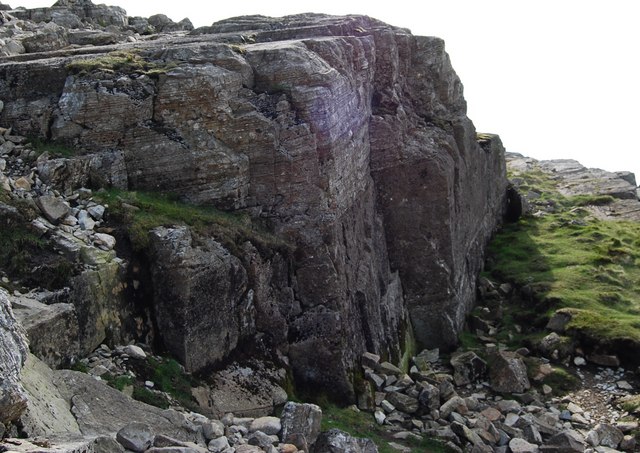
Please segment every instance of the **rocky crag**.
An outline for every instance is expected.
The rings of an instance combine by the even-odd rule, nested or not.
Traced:
[[[189,33],[186,23],[165,26],[171,33],[144,35],[163,30],[156,19],[128,19],[121,10],[82,2],[59,2],[50,9],[3,11],[4,57],[0,67],[1,124],[16,134],[70,147],[77,157],[58,159],[39,156],[37,163],[24,165],[24,175],[13,174],[11,185],[22,176],[31,182],[16,196],[35,201],[46,218],[46,203],[59,203],[82,187],[169,192],[184,201],[247,214],[287,244],[286,250],[269,250],[247,240],[228,249],[218,237],[202,237],[185,226],[161,225],[150,233],[147,248],[132,257],[124,239],[109,278],[98,278],[108,302],[88,309],[86,284],[56,302],[72,304],[78,319],[78,351],[94,349],[103,338],[134,340],[145,323],[160,344],[183,362],[189,371],[199,371],[226,361],[241,342],[259,336],[290,363],[296,384],[353,401],[357,358],[366,350],[398,360],[413,334],[420,345],[453,347],[474,298],[476,277],[482,265],[484,246],[502,217],[506,183],[500,139],[487,136],[480,143],[465,110],[461,84],[452,69],[441,39],[421,37],[363,16],[337,17],[306,15],[275,19],[260,17],[231,19]],[[2,152],[22,157],[23,145],[6,134]],[[66,215],[48,217],[42,233],[54,237]],[[63,240],[95,242],[95,236],[69,231]],[[77,213],[90,208],[79,204]]]
[[[576,334],[567,310],[558,310],[542,336],[525,348],[511,340],[537,326],[509,324],[508,305],[522,303],[528,286],[478,279],[487,243],[505,212],[512,220],[525,211],[537,217],[559,212],[559,201],[527,187],[525,178],[514,178],[508,191],[503,150],[498,136],[477,134],[466,115],[462,89],[439,39],[420,37],[364,16],[334,17],[310,14],[283,18],[249,17],[229,19],[195,31],[187,19],[176,24],[163,15],[132,19],[124,10],[81,0],[61,0],[50,8],[14,9],[0,3],[0,223],[1,286],[0,293],[0,436],[9,451],[290,452],[376,452],[376,444],[333,428],[320,434],[321,411],[318,406],[287,402],[292,393],[335,400],[369,412],[367,430],[383,433],[378,446],[406,452],[429,449],[424,438],[437,438],[452,451],[631,451],[636,448],[637,376],[626,367],[634,354],[593,344]],[[579,198],[581,208],[566,215],[637,220],[638,202],[634,176],[587,169],[572,161],[540,162],[511,154],[511,170],[542,170],[559,183],[562,196]],[[466,324],[464,347],[449,356]],[[585,227],[582,217],[568,220],[572,226]]]

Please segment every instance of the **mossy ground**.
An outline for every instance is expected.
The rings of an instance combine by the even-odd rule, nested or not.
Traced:
[[[100,56],[88,59],[79,59],[72,62],[67,65],[67,70],[74,74],[87,74],[97,70],[143,74],[151,76],[157,76],[177,66],[175,63],[164,63],[152,62],[144,59],[140,54],[135,51],[115,51]]]
[[[108,373],[102,376],[103,380],[112,387],[122,391],[129,387],[133,398],[148,404],[165,409],[171,406],[175,402],[188,409],[198,411],[197,404],[192,398],[191,389],[199,384],[198,380],[190,374],[186,373],[181,365],[174,359],[166,357],[155,358],[149,357],[143,361],[130,362],[130,366],[134,371],[136,378],[126,375],[112,375]],[[87,373],[88,368],[80,363],[72,368]],[[154,383],[153,391],[145,386],[145,381],[150,381]]]
[[[288,250],[288,246],[284,241],[269,233],[259,225],[255,224],[247,214],[225,212],[208,206],[198,206],[179,201],[177,197],[168,194],[133,192],[112,189],[98,192],[96,196],[100,201],[109,205],[109,216],[124,227],[134,250],[141,251],[149,246],[149,231],[158,226],[189,225],[194,233],[213,237],[224,245],[233,253],[236,246],[249,239],[257,248]]]
[[[533,296],[518,309],[526,313],[531,324],[536,318],[542,323],[557,308],[570,308],[574,316],[568,329],[603,343],[622,341],[640,342],[640,224],[626,221],[609,221],[596,219],[584,206],[608,204],[613,200],[607,196],[588,196],[564,197],[557,191],[556,182],[550,175],[540,170],[510,176],[518,179],[522,193],[533,191],[540,195],[535,202],[535,208],[544,211],[544,215],[528,216],[513,224],[508,224],[495,237],[489,247],[488,272],[497,279],[514,283],[519,287],[529,287]]]
[[[412,439],[406,440],[398,440],[392,438],[392,433],[378,425],[370,413],[364,412],[358,412],[351,408],[340,408],[334,405],[328,404],[322,404],[323,417],[322,420],[322,430],[326,431],[330,429],[336,428],[346,432],[356,437],[362,437],[371,439],[377,446],[380,453],[393,453],[398,451],[389,446],[389,442],[394,442],[411,448],[412,452],[416,453],[421,452],[445,452],[449,451],[443,444],[431,439],[426,439],[421,441]]]

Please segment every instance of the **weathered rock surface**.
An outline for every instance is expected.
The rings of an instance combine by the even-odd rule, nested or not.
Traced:
[[[612,197],[613,201],[600,206],[588,206],[589,210],[598,217],[604,219],[640,221],[640,199],[634,173],[624,172],[612,173],[600,169],[588,168],[576,161],[563,159],[543,161],[539,161],[513,153],[508,153],[507,159],[511,168],[524,170],[531,169],[534,165],[538,165],[547,172],[551,173],[559,183],[559,190],[564,196],[587,195],[594,196],[603,195]]]
[[[78,336],[78,322],[75,311],[74,306],[68,303],[44,304],[27,296],[11,297],[15,315],[25,329],[29,340],[30,351],[53,368],[63,365],[68,365],[71,360],[78,357],[79,353]]]
[[[294,444],[299,448],[308,451],[308,447],[313,446],[320,434],[322,414],[320,407],[312,404],[301,404],[292,402],[288,402],[285,406],[281,418],[281,424],[282,426],[281,437],[284,442]],[[299,442],[302,438],[302,444]]]
[[[192,424],[187,421],[182,414],[171,410],[163,410],[131,399],[117,390],[107,386],[103,383],[86,374],[68,370],[55,371],[53,382],[62,397],[67,403],[76,419],[81,432],[85,436],[113,435],[128,423],[140,423],[152,426],[155,433],[164,434],[177,439],[187,441],[199,441],[204,442],[201,432]]]
[[[2,371],[2,377],[0,381],[0,423],[6,424],[19,418],[27,408],[27,397],[21,381],[21,372],[28,355],[28,347],[24,331],[14,317],[8,295],[4,289],[0,289],[0,367]]]
[[[70,435],[80,436],[81,432],[77,422],[71,411],[71,407],[68,400],[64,400],[58,388],[54,383],[54,372],[43,362],[35,356],[30,353],[24,369],[22,381],[28,396],[27,412],[20,419],[23,432],[28,436],[33,438],[40,437]]]

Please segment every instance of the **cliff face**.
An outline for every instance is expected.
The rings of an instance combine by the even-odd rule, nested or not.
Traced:
[[[297,382],[352,399],[354,365],[362,352],[369,351],[398,359],[411,324],[418,342],[427,347],[452,347],[473,301],[485,244],[502,216],[506,183],[503,151],[498,138],[486,136],[478,143],[473,125],[466,115],[461,83],[453,71],[441,39],[413,36],[407,31],[361,16],[338,17],[302,15],[276,19],[257,17],[230,19],[207,28],[150,41],[19,56],[0,61],[0,97],[4,102],[0,123],[23,135],[66,143],[88,155],[69,161],[42,164],[41,173],[64,185],[92,184],[134,190],[171,192],[190,202],[247,213],[266,222],[273,233],[294,246],[290,256],[260,253],[247,243],[232,258],[214,241],[195,243],[174,238],[176,230],[154,230],[151,270],[159,336],[178,353],[193,348],[193,338],[173,326],[175,310],[199,333],[220,322],[206,309],[245,310],[231,315],[216,332],[222,345],[217,352],[183,359],[191,369],[202,369],[230,356],[241,337],[267,331],[289,358]],[[72,166],[84,175],[64,175]],[[170,290],[183,291],[169,302]]]

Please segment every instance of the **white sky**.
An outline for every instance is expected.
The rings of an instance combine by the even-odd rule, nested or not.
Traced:
[[[158,13],[166,14],[176,21],[188,16],[195,26],[207,25],[227,17],[249,14],[277,16],[306,12],[337,14],[365,14],[395,25],[411,29],[414,34],[439,36],[445,40],[454,67],[464,83],[469,115],[480,132],[498,133],[508,150],[540,159],[573,158],[588,166],[614,170],[631,170],[640,178],[640,146],[636,136],[640,131],[640,24],[640,3],[636,0],[421,0],[351,0],[325,0],[316,2],[267,0],[245,0],[208,3],[202,0],[112,0],[105,3],[122,6],[131,15],[149,16]],[[31,0],[3,0],[14,7],[50,6],[53,1]]]

